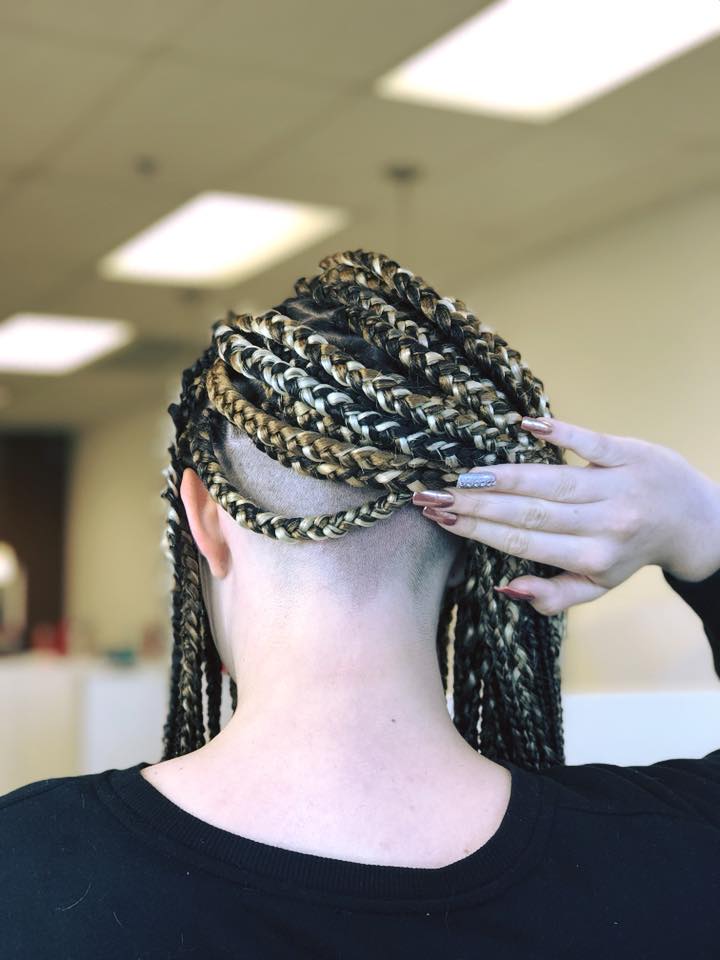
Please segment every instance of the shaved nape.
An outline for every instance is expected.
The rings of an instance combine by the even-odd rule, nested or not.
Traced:
[[[334,594],[355,613],[378,593],[382,585],[392,585],[401,600],[405,594],[417,610],[432,603],[430,584],[448,570],[465,543],[440,526],[429,521],[409,503],[404,509],[395,511],[383,523],[368,526],[362,537],[343,537],[306,542],[302,550],[297,550],[297,541],[274,541],[263,553],[264,560],[270,557],[273,577],[267,588],[287,596],[306,592],[309,585],[316,581],[332,584]],[[371,487],[328,482],[284,466],[258,449],[250,438],[223,416],[212,421],[211,439],[222,474],[243,496],[265,511],[288,516],[304,516],[322,513],[334,514],[363,504],[376,494]],[[327,339],[359,354],[358,337],[322,332]],[[288,314],[297,315],[298,304],[288,301],[283,305]],[[322,325],[309,314],[307,324],[317,331]],[[380,354],[374,360],[379,369],[384,364]]]
[[[302,556],[336,557],[339,576],[352,576],[352,557],[364,558],[360,537],[377,557],[387,530],[404,523],[404,535],[424,547],[423,564],[452,549],[452,533],[432,528],[410,505],[413,491],[446,487],[472,467],[507,462],[562,463],[562,451],[518,427],[523,416],[551,416],[545,389],[507,342],[478,320],[461,301],[441,297],[420,278],[383,255],[357,250],[325,257],[318,275],[296,281],[294,296],[258,317],[230,312],[212,325],[212,343],[183,375],[179,400],[168,407],[176,429],[164,496],[169,504],[166,543],[174,574],[172,597],[173,652],[163,760],[190,752],[206,743],[202,682],[204,670],[210,740],[219,733],[222,665],[212,635],[200,584],[199,557],[178,490],[183,468],[194,468],[213,499],[240,525],[273,541],[287,555],[299,551],[293,570],[302,572]],[[566,625],[565,613],[546,616],[497,594],[492,588],[522,575],[553,576],[560,570],[468,541],[463,582],[445,589],[437,632],[438,663],[446,693],[451,697],[453,722],[467,742],[491,759],[505,759],[531,770],[564,763],[559,658]],[[293,481],[311,478],[322,483],[305,484],[309,500]],[[232,707],[237,707],[237,684],[230,679]],[[350,532],[359,543],[338,543]],[[258,457],[268,469],[256,475]]]

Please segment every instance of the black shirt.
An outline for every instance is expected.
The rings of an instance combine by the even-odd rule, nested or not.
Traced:
[[[720,958],[720,748],[700,759],[671,759],[641,767],[590,763],[532,773],[505,762],[513,777],[509,806],[497,833],[473,854],[441,868],[400,867],[343,861],[272,846],[216,828],[175,805],[139,774],[146,761],[128,768],[34,782],[0,797],[0,959],[68,960],[170,960],[174,958],[254,960],[258,958],[465,960],[553,958],[636,960]],[[720,570],[695,585],[664,577],[701,617],[720,676]]]

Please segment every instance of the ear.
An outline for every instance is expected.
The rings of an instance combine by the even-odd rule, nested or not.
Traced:
[[[196,472],[190,468],[184,468],[180,488],[180,495],[185,508],[191,532],[200,553],[206,558],[212,575],[218,578],[224,577],[228,570],[230,551],[221,529],[218,513],[220,508],[212,498]]]
[[[455,556],[450,570],[448,576],[447,585],[452,587],[457,586],[463,581],[465,564],[467,557],[469,540],[464,539],[461,544]]]

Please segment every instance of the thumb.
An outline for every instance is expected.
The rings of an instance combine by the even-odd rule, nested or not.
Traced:
[[[505,587],[493,587],[497,592],[504,593],[507,588],[532,595],[532,597],[517,597],[517,599],[525,599],[537,612],[548,616],[559,613],[575,605],[594,600],[608,592],[610,588],[601,586],[580,574],[566,572],[551,578],[544,578],[528,576],[516,578]]]

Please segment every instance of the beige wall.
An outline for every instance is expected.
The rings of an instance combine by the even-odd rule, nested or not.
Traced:
[[[160,496],[165,484],[163,473],[173,424],[161,405],[157,408],[122,416],[80,434],[70,481],[67,556],[67,614],[76,630],[71,644],[76,651],[139,646],[144,628],[161,623],[169,637],[169,608],[170,570],[161,546],[167,502]]]
[[[720,451],[711,419],[718,392],[717,368],[720,342],[717,319],[720,195],[706,195],[677,203],[563,247],[497,276],[468,279],[462,289],[442,292],[461,296],[517,349],[544,383],[555,415],[602,431],[638,436],[675,447],[701,469],[720,480]],[[100,647],[137,643],[144,624],[166,620],[169,573],[160,545],[166,504],[160,497],[171,421],[161,406],[88,431],[79,440],[70,500],[68,564],[68,613],[92,629]],[[700,622],[664,583],[657,567],[645,568],[601,600],[572,609],[562,663],[565,690],[718,687]]]
[[[719,389],[720,327],[718,320],[720,241],[720,193],[707,193],[659,208],[646,215],[562,247],[499,276],[479,278],[461,293],[471,309],[484,318],[515,348],[545,385],[554,416],[598,430],[647,439],[673,447],[720,483],[720,448],[715,418]],[[598,601],[572,608],[562,666],[568,689],[593,689],[719,687],[699,619],[670,591],[657,567],[646,567]]]

